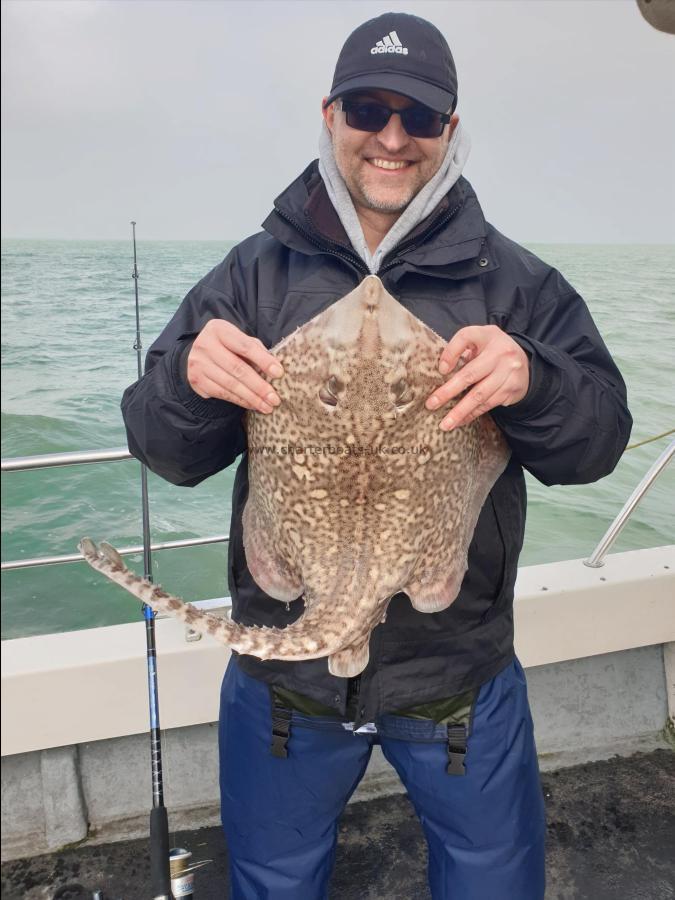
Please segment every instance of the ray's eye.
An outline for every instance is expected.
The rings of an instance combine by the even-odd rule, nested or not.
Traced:
[[[398,407],[402,407],[407,405],[413,400],[415,395],[411,388],[405,380],[406,379],[401,379],[392,386],[394,404]]]
[[[331,406],[336,406],[338,402],[338,395],[343,387],[342,383],[334,376],[331,376],[325,385],[320,388],[319,393],[319,399],[325,404]]]
[[[319,399],[325,404],[331,406],[336,406],[338,401],[336,397],[331,393],[329,391],[326,386],[319,389]]]

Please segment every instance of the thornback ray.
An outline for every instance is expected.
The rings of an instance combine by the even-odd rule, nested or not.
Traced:
[[[435,411],[426,410],[425,399],[446,380],[437,367],[446,342],[388,293],[377,276],[367,276],[357,288],[289,335],[271,350],[283,367],[285,375],[273,382],[282,403],[269,414],[248,411],[245,416],[248,445],[249,492],[243,514],[243,541],[247,564],[255,582],[273,600],[288,602],[303,597],[304,613],[285,628],[246,626],[200,611],[131,572],[113,547],[84,539],[78,547],[89,564],[159,612],[179,617],[196,631],[211,635],[241,654],[292,661],[326,657],[331,674],[351,678],[366,669],[371,631],[384,619],[392,596],[403,591],[418,612],[435,612],[446,608],[456,599],[467,567],[468,550],[481,508],[511,455],[505,440],[489,414],[447,433],[438,424],[455,402]]]

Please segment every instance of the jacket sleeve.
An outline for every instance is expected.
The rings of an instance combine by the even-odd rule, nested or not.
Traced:
[[[530,360],[530,384],[527,395],[515,405],[493,409],[493,417],[503,432],[520,464],[546,485],[588,483],[598,480],[613,471],[627,444],[632,426],[632,418],[627,407],[626,388],[621,375],[602,339],[583,300],[556,270],[551,270],[541,288],[527,321],[515,322],[523,330],[512,330],[512,325],[496,316],[493,320],[507,331],[525,350]]]
[[[144,376],[124,391],[121,405],[130,452],[154,472],[175,485],[192,486],[229,465],[246,447],[242,407],[219,399],[204,399],[191,389],[186,377],[186,358],[192,343],[205,324],[214,317],[227,320],[249,334],[255,333],[237,273],[236,249],[217,266],[188,293],[172,319],[148,351]]]

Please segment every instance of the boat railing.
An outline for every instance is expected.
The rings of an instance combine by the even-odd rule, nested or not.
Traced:
[[[112,462],[134,459],[126,447],[117,448],[44,454],[1,459],[1,472],[26,471],[65,466]],[[641,480],[588,559],[583,561],[585,565],[594,568],[604,566],[604,559],[639,503],[675,454],[675,439],[662,453]],[[1,571],[23,569],[41,566],[80,562],[84,559],[78,554],[66,554],[57,556],[46,556],[1,562]],[[228,543],[228,535],[214,535],[210,536],[152,543],[151,550],[164,550],[206,545],[216,543]],[[143,551],[142,544],[119,548],[121,555],[134,555]],[[212,601],[200,601],[205,604]]]
[[[660,455],[641,480],[599,542],[590,557],[583,561],[585,565],[595,569],[604,566],[604,558],[613,545],[630,518],[635,509],[661,473],[670,462],[675,454],[675,439],[668,446]]]
[[[54,453],[7,458],[1,461],[1,472],[29,471],[57,467],[121,461],[133,459],[127,447],[101,450],[94,450]],[[14,570],[69,563],[82,562],[84,558],[79,554],[66,554],[55,556],[46,556],[1,562],[1,571]],[[198,546],[217,543],[227,543],[230,538],[226,535],[213,535],[209,536],[151,543],[151,550],[155,551]],[[229,604],[229,598],[218,598],[197,601],[192,604],[201,609],[209,609]],[[117,548],[121,555],[133,555],[143,552],[143,544]]]

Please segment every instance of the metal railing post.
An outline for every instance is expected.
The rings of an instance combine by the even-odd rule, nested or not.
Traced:
[[[675,453],[675,442],[674,440],[658,458],[637,486],[588,559],[583,561],[586,566],[597,568],[604,566],[604,557],[612,546],[628,521],[634,510],[661,472],[668,464]]]

